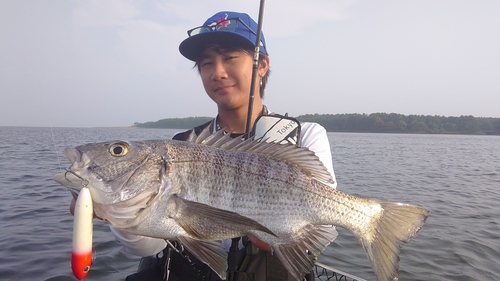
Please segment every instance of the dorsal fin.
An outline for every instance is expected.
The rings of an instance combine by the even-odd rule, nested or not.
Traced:
[[[290,164],[295,165],[304,171],[305,173],[321,182],[332,184],[334,183],[333,178],[319,158],[312,151],[307,148],[298,146],[291,144],[282,144],[271,142],[266,142],[262,138],[257,139],[251,138],[245,140],[243,137],[232,138],[231,134],[225,133],[223,129],[211,134],[212,126],[208,126],[198,135],[192,131],[188,139],[189,142],[206,145],[232,151],[236,151],[248,153],[255,153],[269,156],[286,162]]]

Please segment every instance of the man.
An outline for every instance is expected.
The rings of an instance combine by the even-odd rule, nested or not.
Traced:
[[[189,37],[180,44],[179,49],[182,55],[195,63],[207,94],[217,105],[218,113],[215,119],[193,129],[197,134],[209,125],[213,131],[223,130],[235,137],[242,137],[245,132],[248,110],[257,26],[256,22],[246,14],[231,12],[220,12],[209,18],[202,26],[188,30]],[[264,90],[270,73],[270,61],[263,34],[261,33],[260,54],[255,85],[255,95],[250,122],[254,135],[268,141],[287,141],[307,147],[317,155],[334,178],[329,142],[324,128],[314,123],[300,123],[294,119],[274,114],[263,105]],[[161,239],[135,236],[110,228],[128,252],[140,256],[150,256],[163,250],[163,258],[147,269],[127,278],[127,280],[143,280],[148,279],[167,280],[220,280],[218,276],[207,266],[198,261],[179,245],[172,242],[167,248],[167,242]],[[277,258],[268,253],[270,246],[253,236],[240,238],[223,241],[229,253],[228,262],[229,266],[228,279],[233,280],[288,280],[286,269],[278,262]],[[178,140],[186,140],[191,130],[173,136]],[[277,124],[286,124],[278,134],[273,131]]]

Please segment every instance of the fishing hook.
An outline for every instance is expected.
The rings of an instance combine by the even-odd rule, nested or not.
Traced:
[[[66,176],[67,173],[71,173],[72,174],[78,178],[82,180],[82,186],[86,188],[89,183],[89,181],[83,178],[77,174],[73,171],[69,169],[65,169],[66,173],[65,172],[65,177],[68,181],[69,180]]]

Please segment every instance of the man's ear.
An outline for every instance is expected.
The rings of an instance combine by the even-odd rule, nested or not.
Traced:
[[[258,70],[259,77],[263,77],[267,72],[269,69],[270,65],[270,61],[269,56],[266,56],[266,57],[261,60],[260,59]]]

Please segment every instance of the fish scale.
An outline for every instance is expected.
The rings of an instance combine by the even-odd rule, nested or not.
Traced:
[[[206,185],[206,189],[213,191],[213,200],[207,199],[204,203],[210,204],[219,208],[225,208],[229,207],[238,208],[240,214],[249,215],[254,215],[256,209],[255,202],[260,206],[267,208],[270,206],[276,206],[276,200],[281,198],[281,202],[280,209],[290,211],[282,213],[285,218],[293,215],[291,212],[298,209],[300,201],[295,198],[302,198],[300,194],[296,194],[299,189],[295,188],[291,188],[291,182],[297,181],[294,171],[287,171],[290,167],[280,162],[275,161],[275,168],[271,164],[272,160],[262,157],[249,157],[243,158],[236,157],[223,161],[210,161],[216,163],[227,163],[224,165],[219,165],[215,164],[210,170],[224,171],[224,174],[220,173],[216,175],[213,183],[211,178],[204,178],[204,184],[200,184],[200,180],[206,173],[203,169],[207,167],[189,167],[188,171],[201,171],[196,175],[191,178],[195,180],[189,185],[200,187]],[[215,193],[220,190],[212,186],[222,186],[226,187],[225,193],[234,194],[236,198],[240,198],[240,200],[228,201],[224,201],[225,197],[220,197]],[[189,200],[202,200],[199,198],[185,198]],[[249,167],[248,171],[238,168],[239,167]],[[272,184],[272,190],[265,187]],[[247,202],[247,205],[237,203]],[[267,218],[263,218],[257,221],[265,220]],[[185,173],[182,170],[180,174]]]
[[[330,174],[313,152],[293,145],[269,143],[252,140],[232,139],[221,132],[212,134],[207,129],[198,136],[191,135],[188,142],[169,140],[157,140],[132,142],[116,141],[85,145],[64,151],[72,162],[71,173],[56,176],[55,180],[76,192],[75,182],[82,179],[86,180],[96,206],[96,215],[110,222],[115,228],[134,234],[179,241],[197,258],[211,267],[222,278],[226,278],[227,254],[219,240],[251,234],[270,245],[274,253],[293,277],[299,279],[313,268],[315,259],[337,235],[334,225],[346,228],[356,236],[366,252],[378,280],[396,280],[398,275],[400,244],[408,242],[420,229],[430,213],[422,207],[377,199],[350,195],[332,188],[328,184],[333,182]],[[114,155],[114,151],[127,152]]]
[[[290,200],[295,194],[288,192],[291,190],[285,186],[274,185],[275,188],[271,189],[265,188],[269,181],[274,178],[272,169],[266,169],[258,168],[258,165],[250,165],[243,163],[235,163],[239,165],[224,165],[225,169],[221,166],[210,167],[210,169],[226,171],[213,177],[204,178],[204,184],[200,183],[200,178],[204,177],[205,171],[193,167],[190,171],[201,171],[190,178],[195,180],[185,185],[190,186],[196,186],[199,190],[193,198],[186,194],[185,200],[193,200],[219,208],[228,209],[226,208],[237,209],[239,214],[246,215],[252,215],[254,219],[258,221],[265,221],[266,217],[258,218],[254,216],[260,213],[256,208],[256,204],[266,209],[270,206],[276,206],[275,200],[279,198],[287,197],[287,199],[281,201],[287,203],[280,206],[281,211],[288,210],[281,215],[285,218],[292,216],[291,211],[298,210],[296,200]],[[242,166],[251,168],[248,172],[238,168]],[[222,194],[235,194],[231,198],[220,195]],[[205,198],[200,197],[200,194],[206,195]],[[226,188],[212,188],[214,187],[221,186]],[[173,172],[172,177],[177,177]],[[235,168],[228,169],[228,166]],[[243,159],[238,162],[246,160]]]

